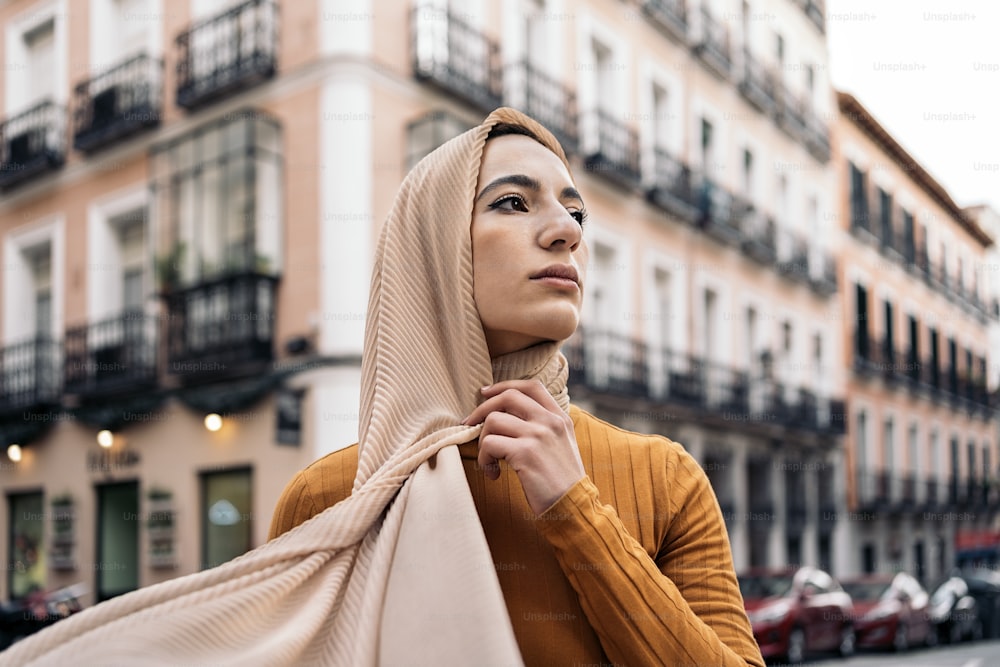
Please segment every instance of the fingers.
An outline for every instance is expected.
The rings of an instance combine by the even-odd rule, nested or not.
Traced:
[[[533,380],[520,380],[516,381],[507,381],[486,387],[481,390],[485,400],[461,423],[471,425],[479,424],[492,412],[499,411],[513,414],[526,421],[544,417],[546,413],[564,414],[559,406],[540,382]]]

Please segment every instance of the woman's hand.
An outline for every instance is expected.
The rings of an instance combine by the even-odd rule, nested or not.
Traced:
[[[485,400],[462,422],[469,425],[484,424],[479,439],[478,463],[490,479],[496,480],[500,474],[499,461],[504,460],[517,474],[531,509],[538,515],[544,512],[586,474],[579,453],[572,420],[558,405],[542,384],[536,380],[514,380],[497,383],[481,390]]]

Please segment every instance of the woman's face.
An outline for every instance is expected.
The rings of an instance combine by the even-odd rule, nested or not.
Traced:
[[[565,166],[557,156],[532,138],[521,135],[502,135],[486,143],[479,173],[471,227],[475,299],[492,357],[523,349],[540,342],[567,339],[575,330],[579,322],[588,252],[582,233],[584,205]]]

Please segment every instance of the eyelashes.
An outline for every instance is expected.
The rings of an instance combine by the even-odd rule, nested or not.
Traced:
[[[519,212],[529,212],[525,198],[518,194],[511,193],[511,194],[504,195],[488,205],[491,210],[516,211]],[[588,219],[588,211],[584,208],[574,210],[566,209],[582,228]]]

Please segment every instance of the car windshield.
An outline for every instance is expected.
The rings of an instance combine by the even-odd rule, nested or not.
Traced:
[[[890,590],[891,582],[883,582],[841,582],[841,586],[851,597],[855,601],[876,601],[888,596]]]
[[[754,599],[783,596],[791,589],[793,581],[792,576],[778,575],[770,576],[742,576],[738,578],[741,592],[745,599]]]

